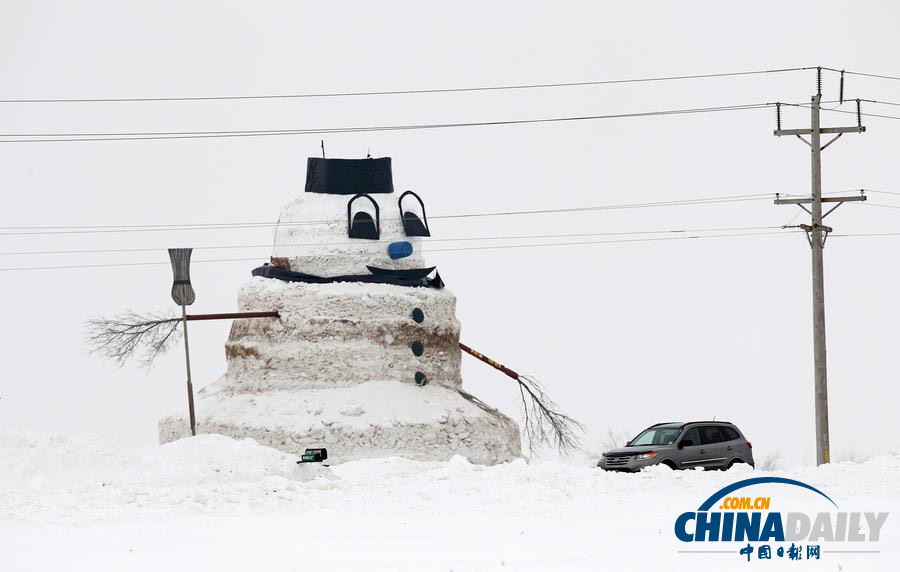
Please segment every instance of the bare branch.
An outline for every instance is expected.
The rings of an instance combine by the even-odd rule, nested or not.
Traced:
[[[144,367],[150,367],[156,358],[166,352],[182,335],[179,328],[180,318],[154,314],[142,315],[129,311],[113,318],[96,318],[87,322],[88,340],[92,352],[112,360],[120,366],[136,355],[140,355],[140,360]]]
[[[501,411],[487,404],[475,396],[460,388],[456,390],[462,397],[487,413],[506,423],[510,421]]]
[[[561,412],[559,407],[546,393],[538,382],[533,378],[520,374],[517,379],[522,397],[525,418],[524,431],[529,440],[529,446],[533,452],[535,445],[553,445],[564,454],[581,449],[578,438],[578,434],[584,431],[584,426],[579,422]],[[525,398],[526,392],[530,400]]]

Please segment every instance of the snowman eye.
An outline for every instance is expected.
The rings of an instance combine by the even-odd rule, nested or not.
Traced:
[[[431,237],[427,221],[424,204],[421,198],[415,193],[411,191],[407,191],[402,194],[398,200],[398,204],[400,211],[405,234],[412,237]],[[412,211],[404,211],[403,204],[403,199],[411,194],[418,202],[421,208],[422,218]]]
[[[380,236],[380,216],[378,204],[372,197],[363,193],[355,196],[349,201],[347,206],[348,226],[348,232],[349,238],[353,238],[377,240]],[[375,213],[375,218],[368,212],[360,210],[353,215],[353,204],[357,199],[364,198],[369,200],[374,207]]]

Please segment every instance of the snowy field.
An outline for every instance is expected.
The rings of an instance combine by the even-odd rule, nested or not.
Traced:
[[[739,467],[731,472],[673,471],[661,467],[634,474],[609,474],[591,467],[587,459],[529,464],[522,460],[494,467],[475,466],[458,457],[448,462],[415,462],[396,458],[352,462],[328,468],[295,463],[293,458],[250,441],[236,441],[220,436],[202,436],[147,449],[125,449],[75,438],[0,431],[0,570],[216,570],[419,570],[570,570],[749,569],[734,543],[720,543],[716,548],[734,548],[734,554],[685,554],[677,552],[687,546],[674,539],[673,526],[677,514],[694,509],[720,487],[749,476],[776,475],[802,480],[830,494],[844,510],[890,511],[880,542],[865,546],[883,551],[879,554],[823,554],[820,561],[752,561],[756,569],[898,570],[900,558],[900,456],[883,456],[860,464],[847,463],[766,473]]]

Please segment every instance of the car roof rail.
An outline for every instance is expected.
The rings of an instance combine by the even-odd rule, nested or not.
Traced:
[[[683,424],[682,427],[693,424],[704,424],[713,423],[729,425],[734,426],[734,423],[728,421],[716,420],[701,420],[699,421],[694,421],[688,422]]]

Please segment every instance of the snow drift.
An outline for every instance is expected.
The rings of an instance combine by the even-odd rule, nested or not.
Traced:
[[[798,566],[811,569],[894,570],[900,553],[900,520],[900,455],[883,456],[863,463],[845,463],[770,472],[742,468],[730,471],[675,471],[658,466],[636,474],[607,473],[590,466],[554,462],[527,464],[523,459],[493,466],[474,465],[458,455],[445,462],[427,462],[396,458],[366,459],[329,467],[294,464],[294,457],[252,442],[206,435],[146,449],[126,449],[88,440],[0,431],[0,543],[3,571],[46,570],[328,570],[336,572],[363,570],[745,570],[750,568],[733,543],[723,547],[733,554],[678,554],[685,547],[674,538],[673,525],[678,513],[693,509],[712,492],[748,476],[780,476],[800,480],[829,493],[844,510],[892,511],[882,531],[881,554],[826,554],[821,561]]]

